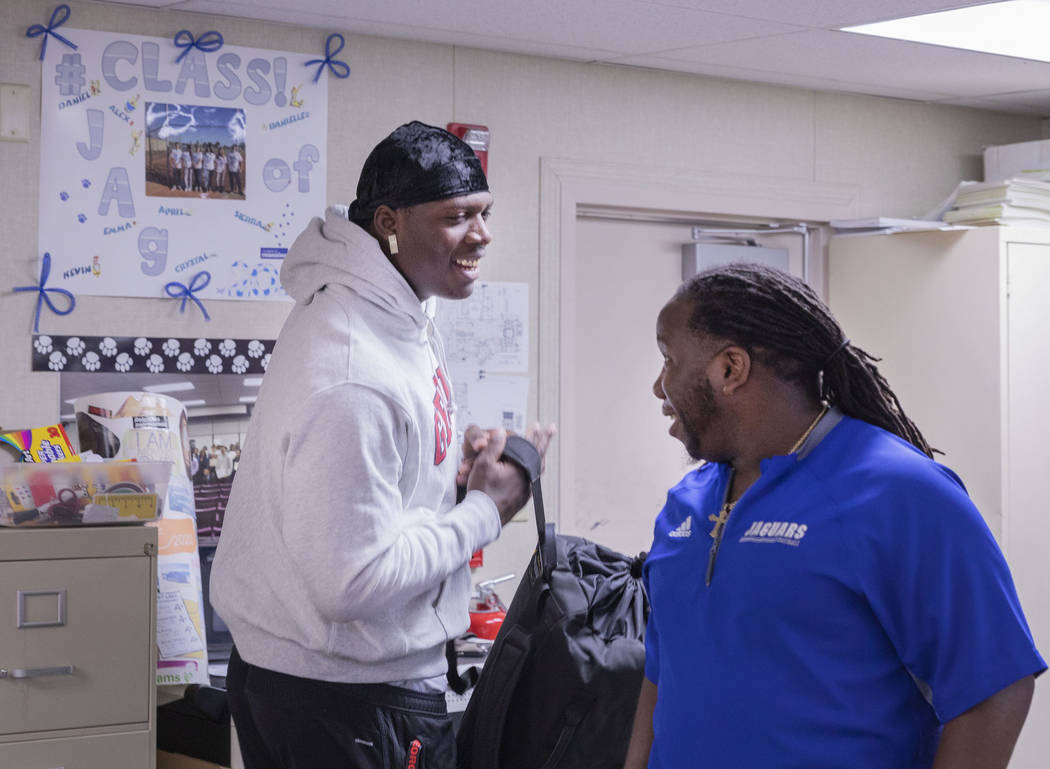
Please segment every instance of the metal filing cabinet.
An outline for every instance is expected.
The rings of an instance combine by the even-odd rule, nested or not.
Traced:
[[[156,528],[140,526],[0,530],[0,768],[17,769],[151,769],[155,767],[156,658],[155,643]]]

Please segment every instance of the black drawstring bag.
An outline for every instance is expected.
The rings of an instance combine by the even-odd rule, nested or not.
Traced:
[[[554,534],[554,525],[545,523],[540,484],[540,458],[532,443],[511,435],[504,456],[520,464],[530,476],[539,541],[527,573],[516,592],[465,711],[457,736],[458,769],[591,769],[622,769],[644,670],[644,638],[648,608],[640,576],[645,554],[632,558],[581,538]],[[452,666],[449,680],[459,684]]]

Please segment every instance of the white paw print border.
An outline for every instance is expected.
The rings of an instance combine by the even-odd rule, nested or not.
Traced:
[[[105,373],[259,374],[265,373],[275,340],[259,339],[144,337],[56,335],[34,334],[31,341],[32,371],[57,371]]]

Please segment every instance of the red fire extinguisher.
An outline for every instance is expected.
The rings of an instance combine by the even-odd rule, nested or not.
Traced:
[[[461,139],[474,150],[480,161],[484,172],[487,177],[487,157],[490,139],[490,132],[487,126],[474,124],[448,123],[446,127],[449,132]]]

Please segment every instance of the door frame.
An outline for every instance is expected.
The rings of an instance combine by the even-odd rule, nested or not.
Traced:
[[[577,341],[571,327],[563,322],[569,302],[575,294],[575,271],[566,268],[576,251],[577,208],[581,205],[618,207],[709,220],[724,216],[802,222],[824,222],[857,217],[861,189],[859,185],[737,174],[711,173],[679,168],[662,168],[560,158],[540,157],[538,343],[538,414],[542,423],[555,422],[561,432],[571,435],[575,427],[573,414],[560,412],[561,393],[575,386],[573,367],[564,364],[574,358]],[[567,484],[573,477],[574,457],[555,439],[548,453],[546,467],[549,520],[556,523],[561,500],[570,498]],[[826,258],[810,263],[809,280],[824,295]],[[826,243],[819,233],[812,245],[812,252],[824,254]]]

